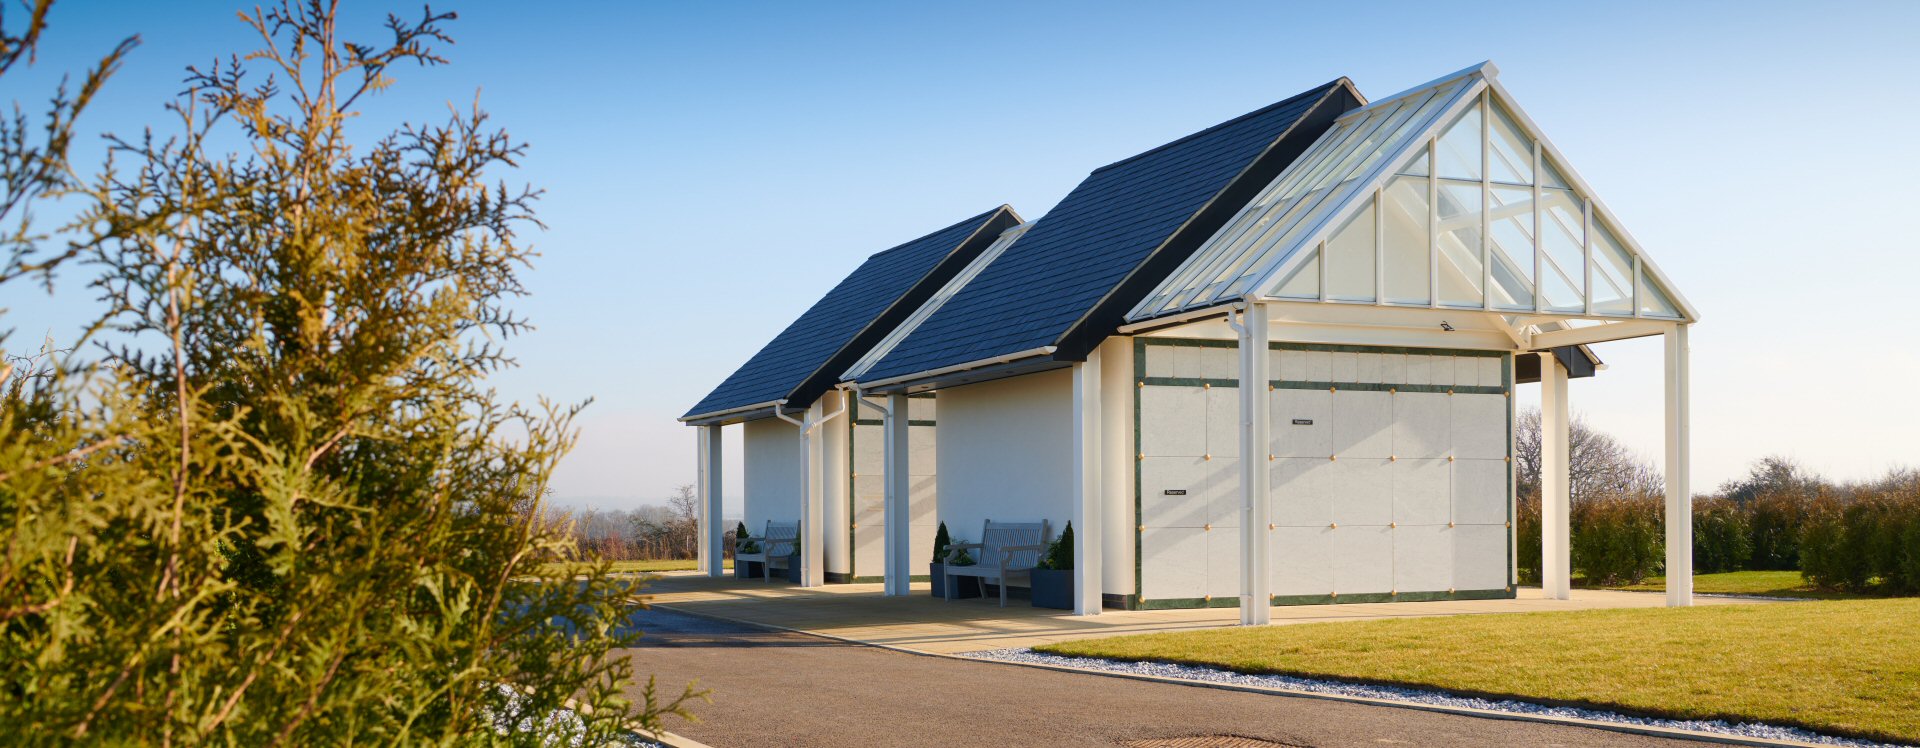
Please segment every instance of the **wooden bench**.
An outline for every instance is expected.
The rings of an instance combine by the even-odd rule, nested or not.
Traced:
[[[763,564],[763,580],[770,582],[773,568],[773,559],[787,561],[792,554],[798,538],[798,522],[783,522],[768,520],[762,535],[735,539],[735,565],[758,560]],[[750,545],[757,546],[758,550],[754,551],[745,550]]]
[[[1048,522],[1014,523],[996,522],[989,519],[984,524],[980,542],[950,545],[944,568],[947,599],[951,602],[956,596],[950,593],[956,589],[954,577],[975,577],[983,582],[991,581],[999,587],[1000,607],[1006,607],[1008,583],[1017,579],[1026,579],[1031,586],[1031,574],[1050,540]],[[971,549],[978,553],[977,564],[966,566],[955,566],[953,562],[961,554]]]

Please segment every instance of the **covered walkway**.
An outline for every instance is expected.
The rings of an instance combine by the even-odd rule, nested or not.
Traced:
[[[1019,600],[1004,609],[985,599],[948,601],[929,596],[926,583],[914,583],[911,597],[886,597],[881,584],[851,584],[806,588],[779,583],[707,577],[691,571],[658,575],[645,591],[648,602],[660,608],[919,652],[946,654],[1031,646],[1076,639],[1233,626],[1240,622],[1236,607],[1130,611],[1109,610],[1099,616],[1075,616],[1066,611],[1034,608]],[[1550,599],[1537,588],[1521,588],[1516,599],[1277,606],[1270,609],[1272,625],[1393,618],[1665,606],[1663,594],[1575,589],[1569,599]],[[1699,596],[1696,605],[1751,604],[1759,601]]]

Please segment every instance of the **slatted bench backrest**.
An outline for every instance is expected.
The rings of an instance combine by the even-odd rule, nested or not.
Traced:
[[[982,556],[976,561],[981,565],[990,567],[998,564],[1003,548],[1014,546],[1038,546],[1046,542],[1047,525],[1045,521],[1033,523],[1011,523],[986,520],[982,533]],[[1005,566],[1008,569],[1029,569],[1037,566],[1040,556],[1040,550],[1018,550],[1012,552]]]
[[[769,520],[763,537],[766,555],[770,558],[786,557],[793,554],[798,536],[799,528],[797,522],[781,522]]]

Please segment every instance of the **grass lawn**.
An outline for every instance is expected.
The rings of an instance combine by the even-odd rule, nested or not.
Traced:
[[[678,560],[611,561],[612,572],[645,572],[690,571],[696,569],[696,560],[690,559]],[[732,569],[732,560],[728,559],[723,562],[724,568]]]
[[[1696,575],[1693,580],[1695,593],[1751,595],[1832,600],[1859,599],[1872,599],[1878,596],[1843,592],[1823,591],[1806,582],[1798,571],[1739,571]],[[1618,586],[1609,589],[1640,591],[1665,591],[1664,577],[1651,577],[1639,584]]]
[[[1601,707],[1652,716],[1757,720],[1858,737],[1920,743],[1920,602],[1918,598],[1488,615],[1222,629],[1084,640],[1039,647],[1053,654],[1205,665],[1252,673],[1273,673],[1427,687],[1469,694]]]

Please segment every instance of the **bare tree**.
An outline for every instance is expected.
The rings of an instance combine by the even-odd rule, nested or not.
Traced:
[[[1570,479],[1572,500],[1575,505],[1599,497],[1643,498],[1661,494],[1664,489],[1664,480],[1655,467],[1613,436],[1590,427],[1582,416],[1575,415],[1569,427]],[[1516,423],[1515,456],[1518,462],[1517,489],[1522,496],[1537,497],[1541,490],[1541,412],[1535,408],[1520,413]]]

